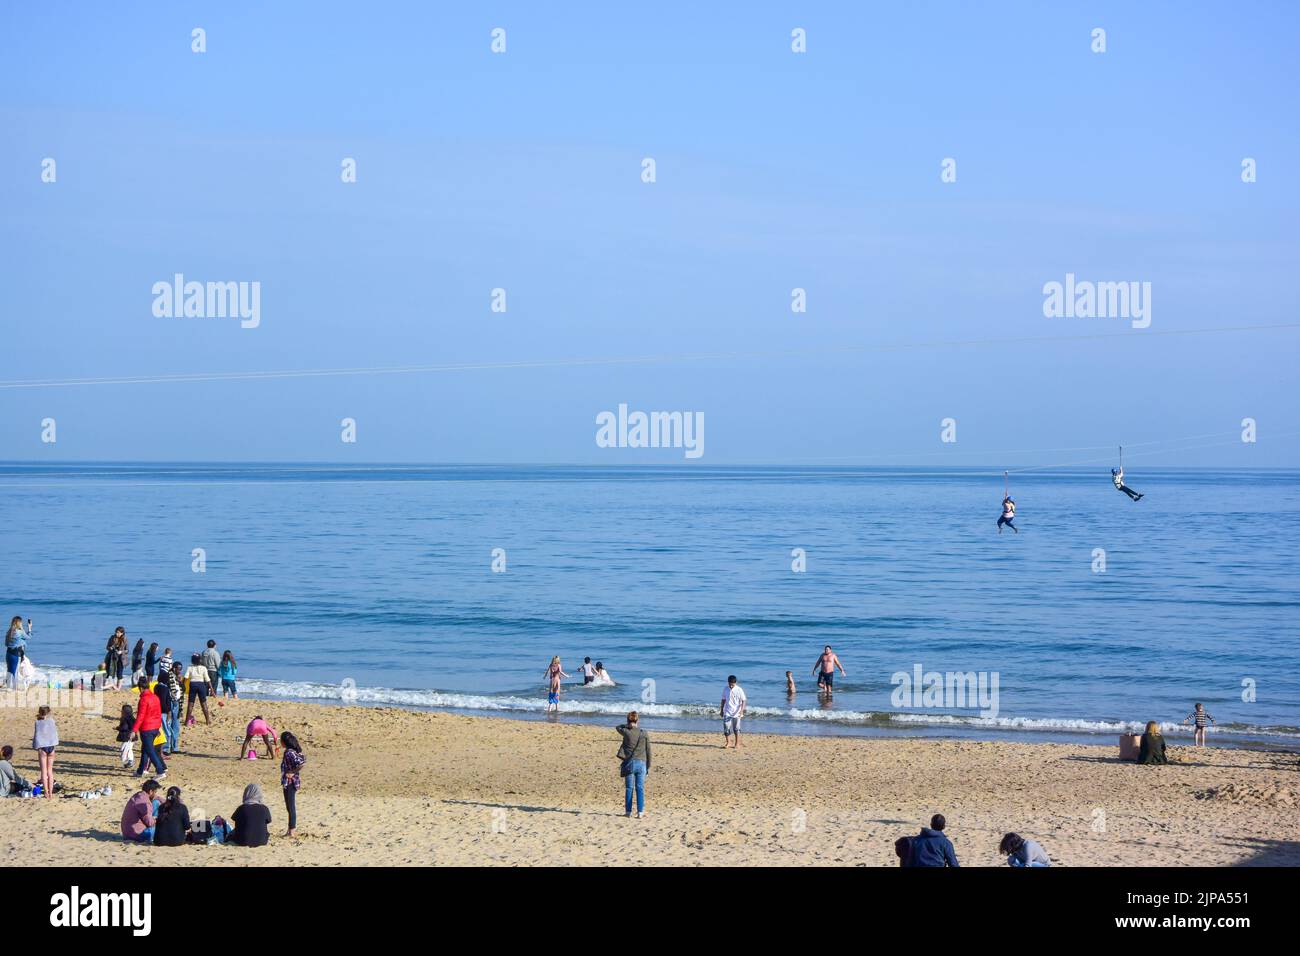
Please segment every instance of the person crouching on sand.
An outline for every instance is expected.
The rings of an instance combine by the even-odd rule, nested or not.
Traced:
[[[1008,865],[1012,867],[1050,867],[1051,862],[1046,852],[1038,842],[1026,839],[1014,833],[1008,833],[1003,836],[999,846],[999,853],[1006,856]]]
[[[1169,762],[1166,750],[1166,742],[1160,732],[1157,722],[1151,721],[1146,724],[1145,732],[1140,739],[1139,757],[1138,764],[1155,765],[1165,765]]]
[[[628,712],[626,723],[615,728],[622,735],[622,743],[616,755],[621,762],[620,773],[625,782],[625,817],[631,817],[633,796],[635,791],[637,819],[641,819],[644,814],[644,784],[651,765],[651,747],[648,734],[639,727],[639,715],[636,711]]]
[[[275,755],[275,740],[276,732],[265,721],[261,715],[257,715],[247,726],[245,738],[242,745],[239,759],[245,759],[252,743],[252,750],[256,753],[256,745],[252,742],[259,736],[267,747],[266,757],[271,760]]]
[[[558,714],[558,706],[561,689],[561,679],[570,676],[562,670],[560,658],[558,655],[553,657],[544,674],[548,681],[548,695],[546,711],[548,714],[553,708]]]

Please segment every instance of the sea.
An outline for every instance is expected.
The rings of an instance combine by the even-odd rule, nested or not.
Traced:
[[[1300,473],[1287,470],[1146,469],[1128,479],[1146,497],[1135,503],[1112,487],[1108,470],[957,468],[467,466],[16,462],[0,465],[0,611],[34,621],[29,653],[42,681],[59,684],[92,674],[116,625],[187,660],[211,639],[236,655],[240,695],[608,724],[635,708],[649,728],[714,731],[725,680],[734,674],[747,694],[749,731],[806,734],[941,736],[1115,744],[1116,735],[1157,720],[1177,742],[1196,701],[1215,718],[1212,743],[1300,750]],[[844,663],[831,696],[819,695],[812,669],[827,644]],[[544,671],[555,654],[568,674],[557,713],[547,715]],[[579,668],[586,656],[603,663],[615,687],[583,687]],[[996,530],[1005,479],[1017,503],[1017,532]]]

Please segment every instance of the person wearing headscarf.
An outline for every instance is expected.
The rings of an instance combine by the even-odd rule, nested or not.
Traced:
[[[233,813],[231,819],[234,828],[227,838],[227,843],[248,847],[266,846],[269,841],[269,826],[271,819],[269,808],[265,805],[262,787],[257,783],[252,783],[245,787],[241,804]]]

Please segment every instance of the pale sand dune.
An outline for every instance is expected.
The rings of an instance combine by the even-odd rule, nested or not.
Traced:
[[[114,719],[56,711],[62,740],[56,775],[72,792],[111,783],[110,799],[0,800],[0,850],[11,865],[316,865],[545,864],[656,865],[895,865],[892,842],[942,811],[963,865],[1000,865],[997,840],[1008,829],[1039,840],[1057,863],[1073,866],[1260,863],[1300,865],[1297,758],[1294,754],[1174,747],[1177,766],[1149,768],[1116,761],[1114,748],[920,739],[809,738],[747,734],[741,752],[722,751],[719,735],[669,733],[651,727],[654,751],[646,820],[624,819],[613,729],[504,719],[261,701],[239,701],[218,709],[214,726],[189,728],[165,783],[182,786],[188,808],[230,815],[248,781],[264,784],[277,837],[285,821],[276,761],[236,761],[244,724],[256,713],[300,736],[309,759],[299,800],[300,838],[256,850],[228,847],[155,848],[123,845],[118,836],[119,813],[135,781],[117,767]],[[29,749],[33,707],[0,709],[0,740],[15,745],[18,772],[35,780],[35,753]],[[116,714],[127,695],[109,694],[105,713]]]

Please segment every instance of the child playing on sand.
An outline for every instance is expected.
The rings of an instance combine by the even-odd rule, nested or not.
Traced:
[[[1204,705],[1198,702],[1194,706],[1194,712],[1186,717],[1182,723],[1186,724],[1190,721],[1194,721],[1195,726],[1194,735],[1194,746],[1206,746],[1206,733],[1207,725],[1215,722],[1214,718],[1204,710]]]
[[[560,658],[557,654],[552,659],[544,675],[548,680],[549,685],[546,712],[549,713],[553,707],[558,714],[558,706],[561,689],[561,679],[570,676],[562,670]]]
[[[135,719],[132,707],[128,704],[123,704],[118,726],[117,739],[120,745],[120,751],[121,761],[124,768],[131,768],[134,763],[133,745],[134,739],[133,727]]]
[[[275,746],[276,732],[265,721],[262,716],[258,715],[248,724],[244,741],[242,745],[239,759],[246,759],[250,744],[253,743],[252,750],[256,752],[255,738],[260,736],[267,747],[267,759],[275,757]]]

